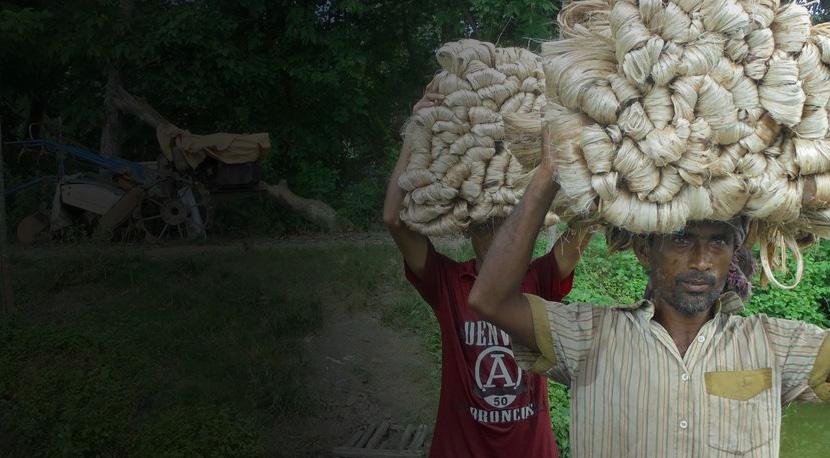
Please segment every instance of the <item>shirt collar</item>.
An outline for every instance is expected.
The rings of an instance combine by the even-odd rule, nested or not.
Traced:
[[[743,310],[744,306],[743,302],[738,294],[732,291],[727,291],[720,296],[715,304],[715,314],[723,313],[730,315],[739,313]],[[649,321],[654,316],[654,304],[649,300],[643,299],[631,304],[613,306],[613,308],[622,310],[641,311]]]

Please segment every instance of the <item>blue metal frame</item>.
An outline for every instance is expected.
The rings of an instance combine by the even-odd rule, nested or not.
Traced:
[[[65,152],[75,158],[98,166],[119,173],[129,174],[135,179],[143,184],[151,184],[157,177],[155,172],[138,163],[120,158],[110,157],[105,157],[92,151],[82,148],[70,145],[66,145],[49,140],[39,139],[30,140],[6,143],[30,147],[43,148],[55,151]]]

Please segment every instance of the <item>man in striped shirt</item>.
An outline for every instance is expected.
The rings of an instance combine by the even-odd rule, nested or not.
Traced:
[[[827,330],[802,322],[760,316],[742,317],[737,314],[743,307],[741,295],[748,299],[746,280],[736,266],[745,233],[740,221],[731,224],[709,221],[693,222],[677,234],[634,238],[633,249],[648,271],[650,284],[646,299],[634,304],[608,308],[582,304],[561,304],[522,294],[518,289],[544,216],[558,190],[555,167],[546,135],[543,140],[547,154],[520,202],[496,236],[468,299],[472,309],[512,335],[517,361],[534,371],[571,386],[571,444],[574,457],[681,457],[778,456],[782,405],[797,399],[830,402],[830,341]]]

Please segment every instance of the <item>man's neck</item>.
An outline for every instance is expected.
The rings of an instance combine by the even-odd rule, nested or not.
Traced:
[[[490,245],[490,240],[485,241],[487,242],[482,242],[473,244],[474,252],[476,256],[474,266],[476,274],[478,274],[483,263]]]
[[[658,298],[654,300],[655,308],[654,319],[664,327],[675,343],[681,356],[684,356],[686,351],[704,324],[712,318],[714,308],[714,304],[704,311],[693,315],[683,314],[674,307]]]

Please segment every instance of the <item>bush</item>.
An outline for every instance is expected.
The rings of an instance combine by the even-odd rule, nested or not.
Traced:
[[[830,326],[830,274],[830,242],[824,241],[805,252],[805,264],[804,277],[797,287],[791,290],[784,290],[772,285],[758,286],[759,282],[756,278],[753,296],[743,313],[747,315],[764,313],[770,316],[804,321],[825,327]],[[795,272],[794,263],[790,262],[790,272]],[[785,276],[784,281],[790,281],[790,276]]]
[[[355,225],[356,228],[369,229],[376,227],[381,221],[381,214],[385,190],[385,184],[380,178],[370,177],[346,186],[336,205],[338,215]]]

